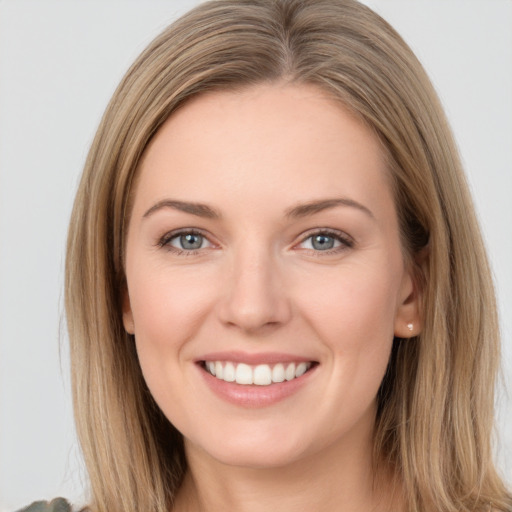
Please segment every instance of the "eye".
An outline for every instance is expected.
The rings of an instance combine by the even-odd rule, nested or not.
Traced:
[[[353,240],[347,235],[340,232],[327,231],[323,230],[311,234],[303,239],[299,246],[300,248],[317,252],[337,252],[353,246]]]
[[[303,243],[305,248],[323,251],[324,250],[328,250],[341,245],[339,241],[334,238],[333,236],[325,234],[317,234],[307,238]]]
[[[211,243],[202,233],[192,230],[182,230],[184,231],[168,233],[160,240],[159,245],[177,253],[188,253],[192,254],[201,249],[212,247]]]

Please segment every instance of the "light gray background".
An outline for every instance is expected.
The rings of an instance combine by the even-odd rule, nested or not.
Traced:
[[[80,502],[84,486],[79,452],[73,432],[65,328],[62,303],[63,255],[68,218],[78,177],[102,111],[124,71],[146,44],[173,18],[199,2],[193,0],[161,1],[0,0],[0,510],[13,510],[33,500],[61,495]],[[429,72],[448,112],[467,170],[490,253],[498,289],[504,339],[504,375],[510,390],[512,382],[512,2],[508,0],[370,0],[366,1],[392,23],[415,50]],[[497,456],[508,481],[512,481],[512,403],[500,388]]]

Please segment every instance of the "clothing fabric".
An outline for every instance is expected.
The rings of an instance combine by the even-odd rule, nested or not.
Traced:
[[[62,498],[56,498],[50,502],[44,501],[37,501],[33,503],[27,507],[18,510],[17,512],[72,512],[72,509],[68,501]]]

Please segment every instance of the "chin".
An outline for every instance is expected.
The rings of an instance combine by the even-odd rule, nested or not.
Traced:
[[[307,448],[308,443],[298,441],[299,436],[290,436],[289,432],[283,433],[276,429],[270,429],[267,434],[256,428],[251,428],[243,434],[239,432],[232,434],[223,430],[220,435],[198,443],[194,443],[186,439],[185,444],[188,454],[192,451],[201,451],[222,464],[253,469],[277,468],[292,464],[307,454],[314,447]]]
[[[224,450],[218,453],[216,452],[209,454],[219,462],[226,465],[249,469],[272,469],[285,467],[296,462],[301,459],[302,454],[295,451],[289,451],[265,449],[258,447],[252,448],[245,446],[243,451],[235,450]]]

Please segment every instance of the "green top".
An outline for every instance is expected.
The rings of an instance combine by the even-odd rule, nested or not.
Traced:
[[[19,510],[16,512],[72,512],[71,506],[65,499],[61,498],[56,498],[49,503],[45,501],[38,501],[33,503],[27,507]]]

